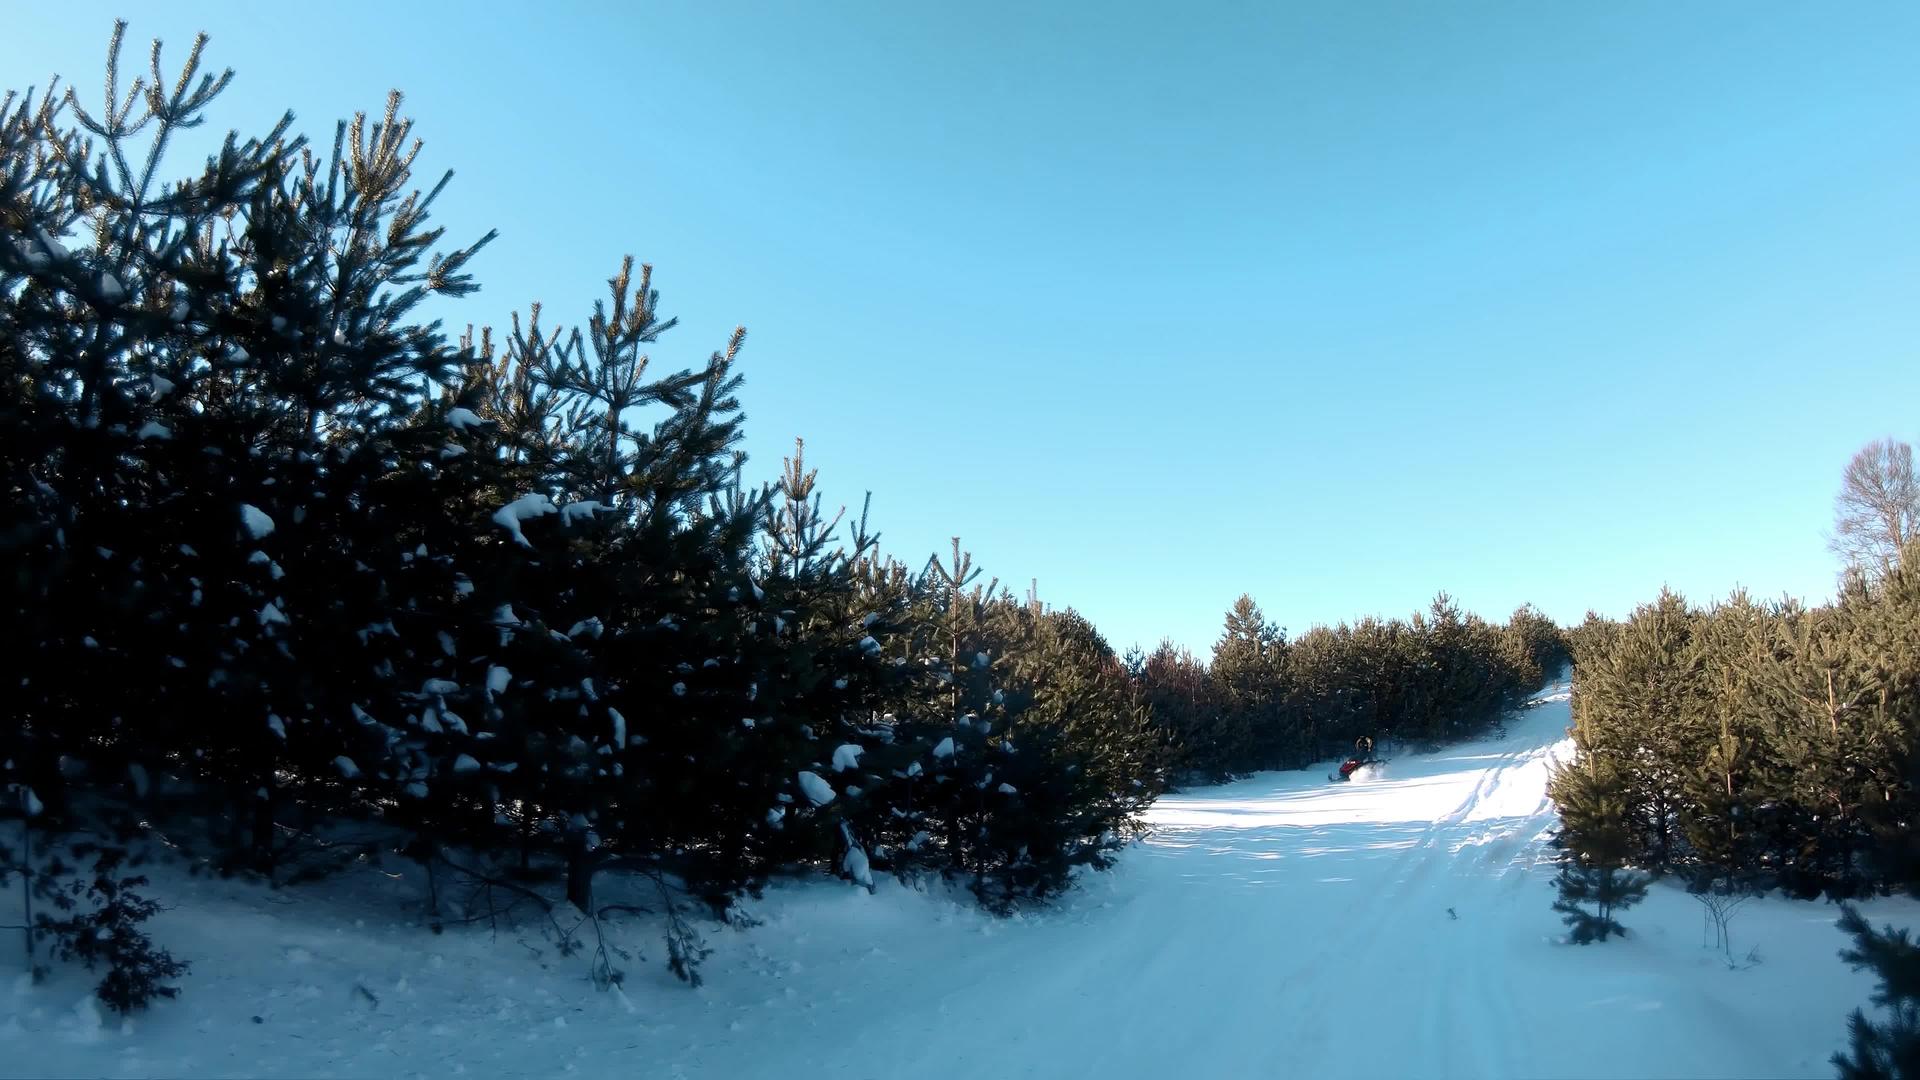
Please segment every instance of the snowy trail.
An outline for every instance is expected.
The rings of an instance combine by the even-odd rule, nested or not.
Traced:
[[[229,883],[180,881],[162,935],[196,966],[183,999],[125,1027],[99,1024],[77,979],[0,999],[0,1074],[45,1075],[513,1076],[820,1077],[1371,1077],[1826,1076],[1849,1009],[1865,1000],[1871,981],[1839,964],[1831,907],[1770,899],[1749,906],[1734,929],[1739,948],[1760,947],[1762,964],[1735,972],[1699,944],[1700,912],[1687,896],[1663,885],[1626,917],[1632,939],[1586,950],[1557,944],[1545,837],[1554,820],[1545,789],[1550,767],[1568,748],[1565,686],[1546,691],[1499,736],[1428,755],[1403,754],[1352,784],[1328,784],[1324,769],[1272,774],[1163,799],[1151,813],[1152,836],[1054,910],[1010,920],[991,919],[962,902],[885,883],[877,896],[826,882],[776,887],[757,908],[766,925],[746,932],[711,929],[707,986],[688,992],[661,973],[657,933],[636,925],[626,994],[600,994],[585,983],[581,958],[560,959],[532,927],[494,939],[478,930],[436,937],[392,921],[415,887],[383,877],[321,903]],[[1910,924],[1920,907],[1887,900],[1870,912]],[[369,1008],[356,984],[381,998]]]
[[[1163,924],[1182,936],[1179,954],[1230,975],[1247,1007],[1196,1041],[1191,1055],[1165,1065],[1235,1070],[1272,1068],[1278,1060],[1311,1075],[1382,1075],[1511,1076],[1514,1058],[1498,1031],[1514,1027],[1515,1008],[1505,980],[1488,978],[1505,912],[1534,870],[1533,845],[1552,822],[1543,779],[1565,729],[1564,709],[1548,703],[1521,718],[1507,739],[1389,763],[1344,786],[1315,783],[1312,774],[1262,777],[1227,789],[1168,799],[1153,814],[1157,835],[1145,849],[1188,883],[1241,899],[1246,933],[1222,936],[1219,926],[1166,911]],[[1264,1030],[1260,1045],[1236,1046],[1226,1032]]]

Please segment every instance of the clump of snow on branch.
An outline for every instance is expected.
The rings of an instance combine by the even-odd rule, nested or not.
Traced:
[[[571,526],[581,519],[591,519],[594,513],[611,513],[613,508],[596,500],[578,500],[564,505],[559,508],[563,525]]]
[[[832,786],[820,776],[812,771],[803,770],[798,773],[798,781],[802,791],[815,806],[823,806],[833,801],[837,795]]]
[[[239,509],[242,525],[252,539],[259,540],[269,535],[275,530],[275,523],[272,517],[251,504],[241,504]]]
[[[518,498],[497,510],[492,516],[493,521],[507,530],[512,539],[521,546],[531,549],[532,545],[525,536],[521,526],[524,521],[558,512],[558,508],[545,494],[533,493]]]

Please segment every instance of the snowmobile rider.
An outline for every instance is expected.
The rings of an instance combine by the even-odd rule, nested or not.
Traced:
[[[1341,765],[1338,771],[1339,780],[1350,780],[1352,775],[1357,769],[1373,760],[1374,743],[1370,736],[1363,735],[1355,740],[1355,754]]]

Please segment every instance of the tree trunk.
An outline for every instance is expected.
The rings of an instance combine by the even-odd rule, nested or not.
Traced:
[[[31,829],[29,819],[22,817],[23,845],[22,871],[23,921],[23,933],[26,955],[26,966],[30,977],[37,981],[35,970],[32,899],[33,894]]]
[[[270,782],[262,785],[263,795],[256,798],[253,813],[252,832],[253,860],[256,868],[271,878],[275,863],[274,843],[275,813],[274,788]]]
[[[583,913],[590,913],[592,902],[591,892],[592,880],[596,867],[592,852],[587,847],[586,831],[576,830],[569,834],[566,872],[567,900]]]

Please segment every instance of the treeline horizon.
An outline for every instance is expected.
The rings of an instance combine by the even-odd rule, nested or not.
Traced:
[[[1702,608],[1668,590],[1620,622],[1593,617],[1567,633],[1574,659],[1574,730],[1578,767],[1597,777],[1617,800],[1630,838],[1624,857],[1632,866],[1684,878],[1702,888],[1780,888],[1792,896],[1846,899],[1920,887],[1920,849],[1914,842],[1913,720],[1920,688],[1920,583],[1913,572],[1897,566],[1876,580],[1853,578],[1833,603],[1809,607],[1790,601],[1759,603],[1742,591]]]
[[[1595,816],[1588,830],[1608,835],[1604,864],[1682,876],[1695,890],[1738,891],[1778,887],[1791,895],[1841,900],[1899,889],[1920,891],[1920,849],[1913,838],[1920,764],[1920,526],[1920,485],[1910,444],[1889,437],[1868,442],[1843,469],[1829,547],[1843,561],[1835,596],[1826,602],[1758,601],[1742,588],[1702,608],[1669,588],[1621,620],[1593,614],[1565,634],[1574,659],[1573,707],[1576,756],[1561,785]],[[1592,859],[1576,841],[1573,857]]]
[[[1166,640],[1150,652],[1130,651],[1127,665],[1172,753],[1176,776],[1187,783],[1218,781],[1262,769],[1294,769],[1349,752],[1360,737],[1424,747],[1474,736],[1492,729],[1570,661],[1561,628],[1526,604],[1502,625],[1463,611],[1442,591],[1426,609],[1404,620],[1369,617],[1332,626],[1315,626],[1294,639],[1268,620],[1250,595],[1242,595],[1226,614],[1222,634],[1205,660]]]
[[[1848,1019],[1849,1049],[1831,1059],[1842,1078],[1910,1077],[1920,1065],[1920,955],[1905,929],[1872,927],[1848,901],[1900,893],[1920,895],[1920,543],[1920,486],[1910,444],[1890,438],[1871,441],[1850,460],[1842,475],[1830,547],[1845,563],[1836,596],[1826,603],[1758,602],[1742,590],[1702,607],[1667,589],[1620,621],[1591,615],[1566,635],[1573,655],[1573,757],[1555,772],[1549,789],[1561,816],[1558,909],[1580,944],[1628,933],[1616,916],[1643,897],[1656,877],[1676,881],[1700,900],[1728,957],[1728,922],[1741,900],[1778,889],[1784,896],[1841,903],[1839,927],[1851,940],[1840,959],[1876,975],[1875,1016],[1856,1009]]]

